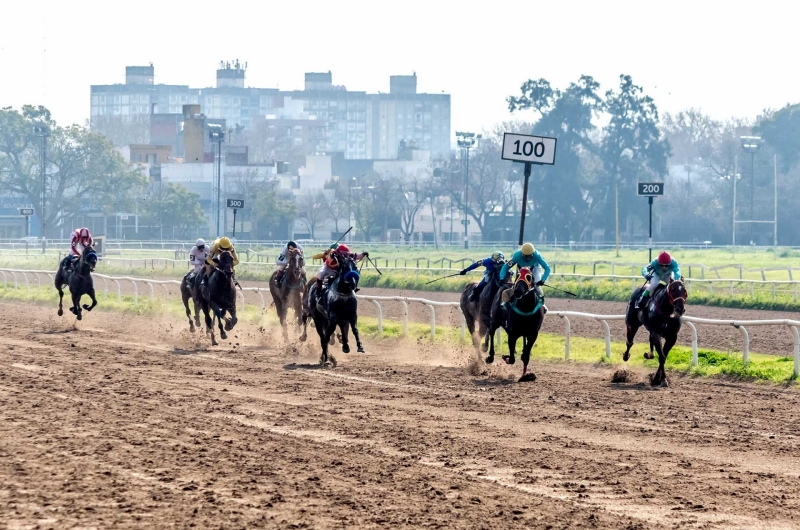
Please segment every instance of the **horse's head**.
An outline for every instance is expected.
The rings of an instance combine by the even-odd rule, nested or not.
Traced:
[[[673,308],[671,318],[680,317],[685,313],[685,304],[688,298],[688,295],[683,280],[671,280],[667,285],[666,291],[669,301]]]
[[[353,258],[349,256],[347,256],[340,260],[339,270],[340,280],[342,282],[351,290],[355,290],[357,288],[360,277],[357,266]]]
[[[220,253],[216,267],[227,276],[231,274],[233,270],[233,257],[229,251],[224,251]]]
[[[534,279],[532,274],[529,268],[525,267],[520,269],[516,280],[513,287],[513,293],[516,298],[520,298],[532,290]]]
[[[287,268],[287,273],[294,282],[300,277],[304,264],[303,251],[299,249],[295,248],[289,251],[289,256]]]
[[[98,257],[93,247],[91,245],[84,248],[82,254],[81,261],[88,266],[90,271],[94,271],[98,260]]]
[[[500,279],[500,274],[503,266],[507,263],[503,260],[497,261],[495,267],[491,273],[490,277],[495,284],[499,286],[503,283],[501,277]]]

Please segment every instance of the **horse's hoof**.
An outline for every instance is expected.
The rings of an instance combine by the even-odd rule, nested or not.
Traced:
[[[665,379],[661,382],[660,386],[663,388],[668,388],[669,386],[669,384],[667,380]]]
[[[227,338],[227,334],[223,331],[221,331],[220,334],[221,339],[226,340]]]
[[[331,336],[329,340],[329,345],[333,345],[335,344],[335,340],[334,336]]]
[[[58,316],[63,316],[63,309],[59,308],[58,311]]]
[[[488,351],[488,346],[485,344],[484,343],[481,347],[481,351],[485,353],[486,352]]]
[[[647,352],[644,354],[644,358],[647,359],[654,359],[654,355],[653,352]]]
[[[485,359],[486,364],[492,364],[494,360],[494,356],[492,355],[488,356]]]
[[[342,347],[342,352],[345,353],[350,353],[350,349],[349,345],[345,344],[343,344]]]
[[[70,307],[69,309],[71,313],[72,312],[74,314],[75,314],[75,310],[74,307]]]
[[[365,353],[365,348],[364,350],[363,346],[358,346],[357,348],[357,352],[360,353]]]
[[[511,365],[515,364],[515,357],[507,356],[502,356],[503,360],[506,364]]]
[[[195,334],[196,330],[195,326],[194,326],[190,324],[190,332]]]
[[[304,334],[300,336],[299,339],[300,342],[305,342],[307,340],[307,336],[308,335]]]
[[[625,352],[623,355],[623,361],[626,362],[628,361],[630,357],[630,353],[629,352]]]
[[[212,340],[212,346],[217,346],[218,344],[219,343],[215,340]]]
[[[534,373],[530,372],[520,377],[521,378],[517,381],[520,382],[535,382],[536,380],[536,376]]]
[[[79,313],[78,312],[76,316],[78,321],[82,320],[82,315]]]

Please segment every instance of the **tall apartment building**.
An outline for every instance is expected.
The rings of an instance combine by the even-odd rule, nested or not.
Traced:
[[[302,102],[304,115],[326,125],[325,138],[319,138],[316,148],[328,152],[340,152],[348,159],[395,159],[401,141],[414,141],[419,148],[431,151],[433,156],[446,156],[450,150],[450,95],[418,93],[416,74],[409,76],[391,76],[389,92],[375,94],[348,90],[343,86],[334,85],[331,73],[306,73],[304,90],[285,91],[268,88],[245,87],[246,62],[220,63],[216,73],[216,87],[197,89],[182,85],[155,84],[154,66],[126,66],[126,84],[92,85],[91,90],[91,120],[106,116],[118,116],[121,120],[148,119],[150,114],[180,114],[184,104],[199,104],[204,115],[211,119],[224,119],[230,128],[238,124],[248,130],[261,119],[275,119],[277,110],[284,107],[284,101]]]

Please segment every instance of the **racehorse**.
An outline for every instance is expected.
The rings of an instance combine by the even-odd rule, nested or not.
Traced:
[[[485,353],[488,349],[489,339],[487,332],[491,325],[491,312],[496,293],[501,288],[500,271],[505,262],[499,262],[491,273],[489,280],[476,301],[470,302],[469,297],[478,284],[472,281],[464,288],[460,300],[460,307],[465,318],[466,324],[473,341],[473,345],[477,348],[482,338],[483,344],[481,348]],[[476,320],[478,324],[478,336],[475,335]]]
[[[227,339],[226,330],[231,331],[238,321],[236,314],[236,288],[233,277],[233,258],[229,251],[223,251],[215,260],[215,267],[205,285],[201,284],[204,271],[198,276],[199,298],[200,304],[204,314],[207,333],[211,335],[212,345],[218,344],[215,338],[212,318],[209,311],[213,312],[214,318],[218,321],[221,339]],[[230,318],[225,317],[226,313],[230,313]],[[223,329],[223,319],[225,324]]]
[[[284,339],[288,339],[286,320],[289,308],[293,309],[297,326],[301,326],[302,318],[302,296],[305,284],[305,276],[303,271],[304,261],[302,250],[296,249],[290,250],[289,259],[284,274],[284,278],[279,288],[277,284],[277,271],[270,276],[269,287],[282,327]]]
[[[670,280],[666,287],[658,289],[651,296],[647,308],[641,311],[636,308],[637,303],[646,285],[637,288],[633,293],[627,307],[625,321],[627,330],[626,347],[623,357],[623,361],[628,361],[635,334],[643,324],[649,333],[650,353],[644,356],[649,359],[653,358],[653,348],[657,351],[659,359],[659,367],[651,379],[651,385],[667,387],[668,383],[666,379],[664,366],[669,352],[675,344],[682,324],[681,318],[685,312],[685,306],[688,296],[683,280]]]
[[[493,303],[491,325],[488,332],[490,343],[489,354],[485,360],[488,365],[494,361],[495,349],[494,341],[496,330],[502,327],[508,335],[509,356],[503,356],[503,360],[508,364],[514,364],[517,338],[523,337],[523,351],[521,357],[523,364],[523,373],[519,381],[535,381],[536,377],[533,372],[528,373],[527,368],[529,363],[531,351],[537,339],[544,318],[543,301],[536,293],[533,276],[528,268],[521,268],[518,277],[511,289],[504,289],[498,292]]]
[[[322,351],[319,363],[324,367],[328,362],[328,345],[332,344],[335,331],[338,325],[341,333],[342,350],[345,354],[350,352],[348,330],[351,326],[357,345],[357,351],[362,353],[365,351],[361,342],[357,326],[357,301],[355,293],[360,277],[354,259],[348,256],[341,261],[337,275],[322,294],[323,299],[319,300],[316,282],[312,284],[307,295],[302,319],[304,330],[300,340],[305,340],[305,329],[308,317],[312,317],[320,339]]]
[[[62,261],[54,279],[54,284],[59,294],[59,304],[58,315],[63,316],[63,287],[68,285],[72,301],[71,312],[76,315],[77,320],[82,320],[82,311],[80,301],[83,295],[88,295],[92,301],[91,306],[84,304],[82,308],[90,312],[97,304],[91,273],[95,268],[98,258],[92,246],[88,246],[83,249],[81,257],[73,265],[73,270],[67,272],[66,265],[72,256],[67,256]]]
[[[201,327],[200,316],[201,308],[196,281],[199,274],[195,274],[191,270],[183,279],[181,283],[180,288],[182,299],[190,325],[190,332],[195,333],[195,327]],[[193,302],[194,308],[194,322],[192,316],[189,304],[190,298]]]

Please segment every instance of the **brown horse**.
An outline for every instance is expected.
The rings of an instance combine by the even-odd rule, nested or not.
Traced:
[[[284,271],[284,278],[280,286],[277,285],[277,270],[272,275],[268,283],[282,328],[284,340],[288,338],[286,319],[290,307],[294,312],[296,326],[301,326],[302,310],[302,297],[306,281],[304,266],[303,252],[296,248],[289,251],[287,267]]]

